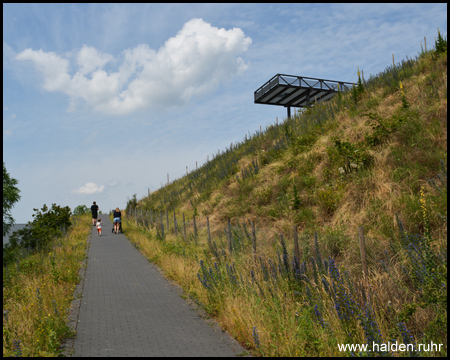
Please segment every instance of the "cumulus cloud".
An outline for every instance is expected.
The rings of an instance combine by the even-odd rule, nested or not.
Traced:
[[[88,195],[102,193],[104,189],[105,186],[103,185],[99,186],[94,183],[89,182],[77,189],[72,191],[73,193],[81,195]]]
[[[48,91],[57,91],[65,93],[70,99],[70,108],[75,108],[79,101],[84,101],[97,111],[113,114],[126,114],[142,108],[163,107],[175,104],[184,104],[194,97],[205,95],[216,88],[218,84],[246,70],[248,66],[240,56],[251,45],[251,39],[239,28],[227,29],[214,27],[199,18],[186,22],[177,35],[167,40],[158,51],[152,49],[146,44],[141,44],[131,49],[126,49],[117,57],[104,53],[90,46],[83,46],[72,65],[77,70],[71,74],[69,60],[55,53],[38,50],[26,49],[17,55],[16,60],[29,60],[44,77],[43,88]],[[112,70],[104,70],[107,64]]]
[[[46,91],[57,91],[63,89],[69,85],[71,79],[68,73],[69,69],[69,61],[60,57],[56,53],[50,52],[47,53],[41,50],[36,51],[29,49],[27,49],[17,55],[15,59],[22,60],[29,60],[33,63],[37,70],[43,74],[44,80],[43,86]]]

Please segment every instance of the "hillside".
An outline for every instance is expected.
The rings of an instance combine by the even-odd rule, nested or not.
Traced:
[[[406,343],[442,343],[446,346],[432,355],[446,355],[447,289],[447,49],[441,49],[440,34],[435,49],[403,61],[364,82],[358,73],[359,81],[352,92],[340,93],[328,102],[314,105],[277,125],[270,126],[219,153],[197,170],[171,183],[142,199],[129,201],[127,211],[137,218],[129,223],[129,233],[137,247],[184,288],[191,297],[218,320],[224,328],[259,355],[336,356],[338,343],[371,343],[397,339]],[[252,256],[252,222],[256,229],[256,255]],[[213,242],[208,246],[207,217]],[[299,236],[299,249],[295,248],[294,227]],[[187,223],[187,236],[183,236],[183,215]],[[363,230],[365,246],[360,245]],[[366,253],[362,261],[362,247]]]
[[[364,226],[367,234],[380,239],[389,239],[395,213],[399,215],[408,230],[413,230],[417,224],[422,230],[425,226],[420,206],[421,186],[432,192],[432,187],[427,180],[438,175],[441,170],[441,162],[447,163],[447,61],[445,56],[433,61],[430,53],[418,61],[408,60],[367,81],[356,102],[351,94],[345,94],[287,120],[279,126],[273,126],[219,154],[199,169],[140,200],[137,207],[141,209],[184,213],[191,218],[194,212],[210,218],[211,222],[225,224],[228,219],[243,217],[256,221],[258,228],[278,233],[291,230],[292,224],[298,224],[300,232],[317,231],[323,227],[339,228],[347,235],[356,235],[358,226]],[[440,208],[427,215],[435,238],[446,238],[445,226],[439,215],[445,209]],[[406,99],[408,106],[403,107],[402,96]],[[294,202],[296,190],[299,203]]]

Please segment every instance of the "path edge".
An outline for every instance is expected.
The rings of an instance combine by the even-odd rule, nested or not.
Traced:
[[[76,332],[81,305],[87,266],[88,256],[92,234],[92,230],[87,239],[87,244],[86,248],[85,257],[82,262],[78,275],[80,279],[79,283],[76,286],[73,295],[73,299],[70,306],[69,311],[67,325],[75,334],[70,338],[66,338],[61,341],[60,349],[61,351],[61,356],[68,357],[72,357],[74,350],[74,345],[76,337]]]
[[[131,241],[127,238],[131,245],[137,249],[140,253],[160,274],[172,287],[177,292],[178,296],[182,298],[192,310],[196,312],[198,316],[204,320],[213,330],[221,336],[223,342],[232,349],[236,356],[243,357],[252,357],[252,352],[248,349],[246,349],[244,345],[239,343],[230,333],[221,327],[220,323],[209,314],[198,304],[194,300],[190,298],[189,294],[175,281],[168,276],[163,269],[149,259],[136,248]],[[245,350],[241,353],[238,353],[235,348],[242,348]]]

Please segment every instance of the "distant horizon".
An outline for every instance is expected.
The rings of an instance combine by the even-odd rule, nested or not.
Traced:
[[[4,236],[3,237],[3,245],[7,244],[9,242],[9,238],[11,234],[15,231],[19,230],[23,228],[28,224],[26,223],[19,223],[21,224],[16,224],[12,225],[10,230],[8,234]]]

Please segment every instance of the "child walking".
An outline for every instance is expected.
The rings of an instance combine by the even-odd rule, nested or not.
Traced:
[[[98,219],[96,224],[98,233],[98,234],[96,235],[101,236],[101,219]]]

